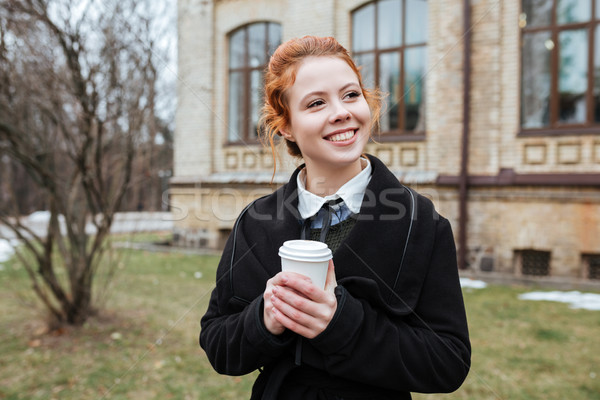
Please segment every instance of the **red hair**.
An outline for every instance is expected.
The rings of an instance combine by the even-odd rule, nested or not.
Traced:
[[[372,124],[378,128],[381,109],[381,96],[377,89],[368,90],[364,87],[360,71],[354,62],[349,53],[334,37],[306,36],[289,40],[279,46],[271,57],[265,76],[265,103],[262,110],[261,123],[262,128],[260,133],[264,143],[270,145],[274,161],[274,173],[276,169],[276,152],[275,135],[281,136],[281,131],[289,125],[290,119],[289,109],[285,95],[287,90],[294,84],[297,71],[302,61],[308,57],[337,57],[346,62],[356,74],[363,94],[369,106],[371,113]],[[285,139],[289,154],[295,157],[302,157],[301,151],[295,142]]]

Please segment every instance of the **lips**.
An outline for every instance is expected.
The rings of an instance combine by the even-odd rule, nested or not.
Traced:
[[[350,129],[343,131],[339,132],[339,131],[329,135],[325,138],[326,140],[334,142],[338,142],[345,141],[350,139],[356,134],[356,130],[354,129]]]

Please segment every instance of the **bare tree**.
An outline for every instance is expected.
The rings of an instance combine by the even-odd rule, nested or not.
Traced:
[[[139,1],[131,0],[88,1],[66,0],[0,0],[0,159],[6,161],[6,157],[18,164],[42,193],[50,214],[47,230],[43,235],[35,232],[20,221],[18,196],[11,192],[0,197],[0,221],[11,228],[22,241],[28,253],[20,252],[19,256],[30,276],[35,292],[49,311],[54,324],[81,324],[95,311],[92,299],[93,280],[105,250],[110,227],[132,181],[132,169],[137,149],[154,136],[157,71],[155,43],[152,38],[152,20],[145,15]],[[92,233],[85,227],[91,222],[95,228]]]

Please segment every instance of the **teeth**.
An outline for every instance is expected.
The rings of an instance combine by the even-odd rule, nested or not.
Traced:
[[[353,137],[354,135],[354,130],[350,130],[345,132],[333,135],[327,138],[327,140],[335,142],[340,141],[347,140]]]

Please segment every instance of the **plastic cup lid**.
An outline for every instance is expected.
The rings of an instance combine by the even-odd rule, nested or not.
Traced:
[[[291,240],[286,242],[279,248],[279,256],[289,259],[308,262],[320,262],[327,261],[332,258],[332,253],[326,244],[321,242],[308,240]]]

